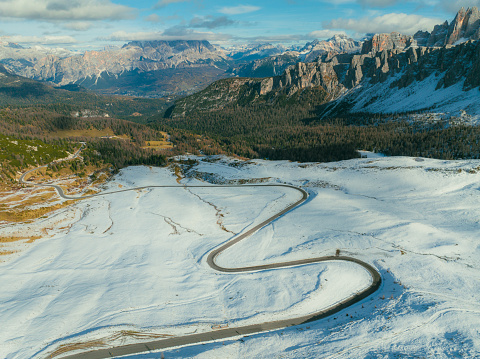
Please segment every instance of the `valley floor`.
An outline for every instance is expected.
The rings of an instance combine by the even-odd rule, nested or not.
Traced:
[[[114,345],[256,323],[307,314],[326,308],[368,285],[370,278],[364,270],[352,263],[327,263],[241,274],[217,273],[207,266],[205,254],[234,235],[262,221],[297,200],[298,194],[285,188],[179,188],[137,190],[84,200],[30,224],[0,225],[0,236],[6,237],[27,226],[34,227],[41,222],[60,218],[66,221],[50,238],[40,238],[23,251],[11,254],[0,266],[0,316],[2,323],[0,334],[0,358],[42,358],[81,349]],[[317,357],[327,358],[476,357],[480,351],[480,247],[479,243],[480,193],[480,161],[443,161],[402,157],[368,158],[323,164],[259,161],[245,162],[224,157],[192,157],[196,162],[185,166],[182,184],[227,183],[286,183],[306,189],[310,196],[306,203],[230,249],[218,258],[218,263],[229,267],[262,264],[335,254],[338,249],[341,254],[358,258],[377,267],[382,274],[383,286],[371,297],[329,318],[305,325],[218,342],[129,357],[134,358],[284,358]],[[150,185],[177,185],[174,168],[128,167],[104,185],[104,192]]]

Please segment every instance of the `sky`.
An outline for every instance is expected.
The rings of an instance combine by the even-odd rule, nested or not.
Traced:
[[[461,7],[480,6],[480,0],[274,0],[232,0],[228,1],[208,0],[0,0],[0,41],[16,42],[26,47],[36,45],[67,48],[73,50],[101,49],[105,46],[120,45],[133,40],[206,40],[225,47],[256,43],[304,44],[315,39],[327,39],[342,32],[358,40],[368,33],[379,33],[396,31],[406,34],[414,34],[417,30],[432,31],[434,25],[453,20],[456,13]]]

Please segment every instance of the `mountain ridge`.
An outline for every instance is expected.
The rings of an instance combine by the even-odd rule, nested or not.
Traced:
[[[272,99],[281,96],[290,96],[309,88],[320,88],[328,94],[324,98],[327,104],[324,115],[333,115],[340,110],[351,110],[356,112],[389,113],[388,97],[395,97],[397,102],[403,105],[391,104],[392,112],[401,111],[421,111],[433,108],[443,111],[467,111],[480,116],[480,108],[476,94],[480,85],[480,42],[475,40],[475,36],[480,30],[480,20],[475,20],[476,27],[471,27],[471,20],[476,19],[477,9],[461,9],[450,26],[451,31],[445,32],[441,41],[446,43],[454,41],[457,45],[447,45],[440,47],[431,47],[419,46],[414,37],[396,33],[375,35],[363,43],[362,52],[358,54],[342,54],[331,57],[321,57],[310,63],[299,62],[287,68],[281,75],[259,79],[243,79],[235,84],[238,94],[234,94],[231,87],[224,90],[230,97],[218,97],[217,105],[207,89],[201,96],[209,102],[209,110],[215,110],[247,101],[254,103],[266,96]],[[182,111],[169,111],[175,117],[189,112],[188,97],[177,102]],[[458,41],[459,37],[472,33],[473,39]],[[202,103],[195,102],[195,110],[202,109]],[[413,99],[425,97],[424,101]],[[432,32],[436,40],[440,38]],[[218,87],[216,92],[223,92]],[[462,98],[468,91],[469,95]]]

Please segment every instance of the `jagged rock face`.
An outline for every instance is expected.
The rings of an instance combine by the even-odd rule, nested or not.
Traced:
[[[359,84],[363,78],[364,74],[362,69],[364,65],[366,60],[372,58],[372,54],[364,54],[360,55],[355,55],[352,59],[348,70],[345,79],[345,84],[347,88],[351,88]]]
[[[328,92],[336,95],[343,91],[343,86],[340,86],[337,74],[332,63],[315,62],[317,63],[298,63],[295,65],[290,67],[280,76],[274,77],[263,81],[260,95],[263,95],[271,91],[278,91],[285,88],[288,89],[287,94],[291,95],[302,89],[309,87],[321,87]]]
[[[288,67],[299,62],[314,62],[319,59],[323,62],[328,62],[333,58],[340,54],[347,54],[359,52],[361,50],[362,42],[351,39],[344,35],[336,35],[330,39],[325,41],[315,40],[307,44],[302,48],[297,51],[288,51],[280,55],[271,56],[264,58],[255,60],[232,69],[232,73],[237,76],[244,77],[269,77],[281,75]]]
[[[419,32],[415,33],[413,37],[415,41],[418,46],[427,46],[428,40],[430,39],[431,35],[428,31],[417,31]]]
[[[459,85],[463,85],[463,91],[480,88],[480,41],[468,41],[457,46],[431,47],[410,47],[405,51],[398,49],[386,49],[365,54],[338,55],[329,60],[310,63],[298,63],[286,69],[283,75],[261,79],[250,79],[246,78],[223,80],[211,85],[207,90],[181,100],[175,112],[177,116],[196,110],[214,111],[229,105],[253,104],[257,101],[270,101],[285,95],[292,96],[307,89],[322,89],[327,92],[326,101],[339,101],[340,106],[328,106],[324,109],[330,116],[335,109],[351,108],[355,111],[363,111],[364,106],[375,106],[380,102],[381,111],[388,111],[390,98],[394,97],[397,104],[408,98],[407,104],[412,102],[412,96],[416,97],[414,102],[422,104],[422,95],[432,103],[432,98],[436,98],[435,91],[443,92],[441,99],[445,98],[445,88],[457,85],[452,91],[460,102],[463,96]],[[475,93],[469,92],[470,102],[475,100]]]
[[[443,24],[435,26],[431,34],[426,43],[426,46],[431,47],[439,47],[444,46],[445,40],[447,36],[449,29],[449,25],[447,20]]]
[[[472,64],[468,74],[466,76],[465,85],[464,85],[466,89],[469,89],[476,88],[480,86],[480,42],[477,41],[476,49],[475,50],[472,61]]]
[[[414,37],[407,35],[403,35],[397,32],[393,32],[389,34],[376,34],[368,40],[363,43],[362,50],[362,54],[367,54],[373,51],[376,52],[380,52],[384,50],[390,50],[395,49],[402,50],[408,47],[416,44]]]
[[[328,54],[330,58],[337,54],[346,53],[353,53],[360,52],[362,47],[362,42],[349,38],[345,35],[336,35],[326,41],[322,41],[316,40],[310,43],[307,43],[304,48],[300,50],[300,54],[305,54],[303,61],[306,62],[311,62],[316,60],[320,55]]]
[[[460,11],[457,14],[454,20],[450,26],[445,41],[444,45],[452,45],[463,39],[470,39],[477,40],[479,39],[480,15],[478,8],[474,7],[466,10],[462,7]]]
[[[224,61],[225,55],[216,49],[206,41],[150,41],[148,42],[132,42],[119,49],[102,51],[88,51],[83,54],[62,59],[48,56],[36,62],[33,68],[27,69],[21,74],[36,79],[50,81],[61,85],[78,82],[79,79],[100,77],[103,72],[112,75],[117,75],[123,72],[138,69],[142,71],[150,71],[187,66],[201,66],[209,62]]]
[[[48,48],[39,46],[35,46],[28,49],[14,43],[4,42],[0,42],[0,62],[4,64],[8,69],[15,73],[28,77],[27,75],[33,73],[32,69],[35,63],[47,57],[50,57],[60,59],[75,55],[75,53],[62,48]]]
[[[268,57],[243,64],[236,68],[232,69],[232,73],[237,76],[242,77],[252,77],[256,78],[276,76],[281,74],[290,66],[300,61],[296,53],[287,53],[281,55]]]
[[[469,40],[476,40],[480,39],[480,12],[477,7],[473,7],[466,10],[462,7],[451,24],[446,21],[442,24],[435,26],[431,34],[427,32],[417,32],[414,36],[417,42],[418,46],[439,47],[450,45],[454,45]]]
[[[470,41],[455,47],[432,48],[424,47],[410,47],[406,51],[394,50],[384,50],[380,52],[372,52],[368,54],[356,55],[352,58],[344,83],[346,88],[352,88],[365,81],[374,84],[385,81],[389,78],[399,73],[402,75],[392,84],[399,88],[407,87],[415,81],[421,81],[433,74],[439,75],[437,88],[448,87],[465,80],[464,89],[474,88],[480,85],[480,42]]]
[[[480,39],[480,11],[475,6],[466,10],[463,8],[458,12],[453,22],[450,25],[447,20],[442,24],[436,25],[431,33],[424,31],[417,32],[414,36],[402,35],[395,32],[388,34],[376,34],[370,39],[364,42],[361,53],[366,54],[372,51],[378,52],[385,50],[402,50],[412,46],[440,47],[448,45],[454,45],[469,40],[476,40]]]

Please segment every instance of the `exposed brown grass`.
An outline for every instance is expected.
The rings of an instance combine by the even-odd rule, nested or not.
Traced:
[[[66,207],[76,202],[76,200],[70,200],[52,206],[37,208],[39,209],[26,209],[22,210],[16,209],[6,211],[4,210],[0,211],[0,221],[15,222],[22,222],[37,219],[59,209]]]
[[[168,140],[170,138],[169,137],[168,133],[161,131],[162,136],[163,134],[163,139],[159,140],[145,141],[145,146],[141,148],[147,149],[160,150],[171,149],[174,147],[172,143]]]
[[[93,137],[95,138],[107,136],[113,136],[115,135],[113,131],[109,128],[106,128],[102,130],[98,130],[92,127],[92,128],[84,130],[60,130],[52,133],[53,136],[56,136],[61,138],[76,137]]]
[[[28,239],[27,243],[32,243],[36,240],[42,238],[41,236],[30,236],[26,237],[14,236],[0,236],[0,243],[10,243],[18,241],[26,240]]]
[[[49,358],[53,358],[59,355],[67,353],[75,350],[88,349],[103,347],[107,346],[109,342],[124,338],[145,339],[156,339],[163,338],[172,337],[172,335],[145,333],[137,332],[129,330],[123,330],[110,336],[105,338],[88,341],[81,343],[73,343],[60,345],[56,350],[49,355]]]
[[[170,149],[174,147],[172,143],[165,140],[161,140],[163,141],[146,141],[146,146],[142,147],[145,148],[157,150],[166,149]]]
[[[179,184],[181,184],[181,180],[184,178],[183,173],[180,167],[179,166],[175,166],[175,174],[177,178],[176,181]]]
[[[88,349],[93,348],[104,347],[106,343],[102,340],[92,340],[94,341],[89,341],[84,343],[80,343],[66,344],[59,346],[54,352],[49,355],[49,358],[53,358],[59,355],[70,352],[75,350]]]
[[[16,253],[17,253],[17,251],[7,250],[0,250],[0,256],[9,255]]]

